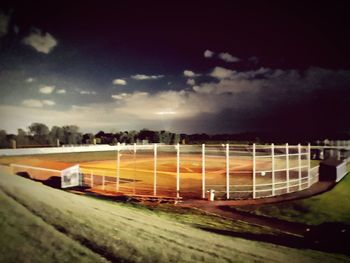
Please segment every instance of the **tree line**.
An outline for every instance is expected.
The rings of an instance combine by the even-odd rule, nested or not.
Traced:
[[[125,131],[114,133],[105,133],[104,131],[100,131],[96,134],[88,133],[83,134],[76,125],[56,126],[51,127],[51,129],[46,125],[42,123],[32,123],[27,130],[19,129],[17,130],[17,134],[9,134],[4,130],[0,130],[0,148],[14,148],[37,147],[45,147],[67,145],[92,144],[110,144],[125,143],[129,144],[138,143],[154,143],[175,144],[180,142],[180,135],[178,134],[162,130],[163,131],[152,131],[147,129],[143,129],[139,131],[131,130],[133,131]]]
[[[131,144],[136,143],[140,144],[145,143],[160,143],[169,144],[184,143],[188,144],[211,143],[250,143],[254,142],[259,143],[288,143],[292,144],[312,142],[312,141],[328,139],[338,139],[342,140],[346,139],[350,139],[350,133],[340,133],[334,132],[332,133],[308,134],[304,132],[288,131],[280,132],[248,132],[232,134],[215,134],[211,135],[203,133],[190,134],[190,135],[182,133],[180,134],[167,131],[155,131],[147,129],[142,129],[139,131],[132,130],[113,133],[106,133],[100,130],[97,134],[89,133],[83,133],[79,131],[79,127],[75,125],[58,126],[54,126],[50,128],[46,125],[42,123],[33,123],[26,130],[18,129],[17,134],[7,134],[5,130],[0,130],[0,148],[48,147],[53,146],[85,144],[109,144],[114,145],[118,143],[122,143]]]

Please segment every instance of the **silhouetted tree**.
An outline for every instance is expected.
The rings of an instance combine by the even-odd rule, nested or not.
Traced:
[[[0,148],[8,148],[10,146],[10,142],[8,141],[7,134],[5,130],[0,130]]]
[[[38,144],[44,145],[49,143],[49,129],[45,124],[39,123],[32,123],[28,128],[30,133],[33,137],[35,143]]]
[[[66,125],[68,126],[63,126],[64,136],[64,143],[69,144],[80,144],[82,140],[82,135],[79,131],[79,129],[77,126],[73,125]]]
[[[54,126],[51,129],[49,136],[50,138],[51,143],[55,145],[57,138],[62,144],[65,140],[65,137],[63,128],[62,127]]]
[[[17,147],[21,147],[26,146],[30,144],[30,140],[27,133],[22,129],[18,129],[17,135],[16,137]]]
[[[83,135],[82,138],[82,143],[87,144],[92,144],[94,137],[95,136],[91,133],[87,133]]]

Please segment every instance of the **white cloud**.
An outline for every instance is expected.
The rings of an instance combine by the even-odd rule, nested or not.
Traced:
[[[238,72],[221,67],[215,67],[213,71],[209,75],[218,79],[221,79],[230,78],[236,73]]]
[[[0,11],[0,37],[4,36],[8,33],[8,29],[10,18],[10,16],[5,14],[1,12],[1,9]]]
[[[94,95],[98,94],[94,91],[81,90],[80,93],[80,94],[85,95]]]
[[[42,100],[42,102],[43,104],[48,106],[52,106],[56,104],[54,101],[50,100]]]
[[[120,104],[115,108],[115,112],[120,116],[132,116],[133,119],[146,120],[162,120],[166,115],[166,120],[184,119],[192,117],[202,113],[214,112],[226,104],[217,105],[217,102],[212,100],[211,96],[191,92],[187,92],[183,90],[177,91],[170,90],[168,91],[164,91],[153,94],[142,92],[135,92],[130,94],[124,99],[122,104]]]
[[[74,112],[77,111],[84,111],[93,110],[93,108],[86,106],[84,106],[72,105],[71,108]]]
[[[195,85],[195,80],[193,79],[188,79],[186,83],[191,86]]]
[[[193,87],[193,90],[198,93],[215,94],[235,94],[244,92],[248,92],[252,93],[257,91],[262,87],[265,82],[265,80],[257,80],[237,79],[223,79],[216,83],[205,83],[199,86],[197,86]]]
[[[278,70],[272,70],[268,68],[261,67],[261,68],[255,70],[239,72],[220,67],[215,67],[209,75],[219,80],[219,82],[215,82],[203,83],[192,88],[197,93],[218,94],[230,93],[232,94],[244,92],[255,92],[261,88],[266,84],[271,85],[271,79],[280,77],[281,75],[285,74],[285,71],[277,69]]]
[[[35,30],[28,35],[28,36],[23,39],[24,44],[28,45],[34,48],[36,51],[47,54],[51,52],[53,48],[57,45],[57,41],[52,35],[48,33],[42,34],[40,30]]]
[[[27,100],[23,100],[22,103],[24,106],[28,107],[32,107],[39,108],[43,107],[43,105],[42,101],[34,99],[25,99]]]
[[[111,99],[112,98],[116,100],[121,100],[128,96],[128,94],[126,93],[118,93],[120,94],[115,94],[111,95]]]
[[[204,55],[205,58],[210,58],[214,56],[214,52],[213,52],[209,50],[205,50]]]
[[[34,82],[35,79],[30,77],[25,80],[27,83],[31,83]]]
[[[50,94],[54,91],[55,87],[56,86],[44,86],[40,88],[39,87],[39,92],[45,94]]]
[[[131,78],[137,80],[150,80],[159,79],[164,77],[164,75],[149,75],[139,74],[135,74],[137,75],[132,75]]]
[[[48,106],[52,106],[56,104],[54,101],[50,100],[43,100],[31,99],[27,99],[22,101],[22,105],[26,106],[27,107],[37,108],[41,108],[45,105]]]
[[[114,79],[113,82],[114,85],[126,85],[127,83],[125,80],[121,79]]]
[[[194,77],[195,75],[196,74],[192,71],[188,70],[184,70],[183,74],[185,75],[183,76],[190,77]]]
[[[235,57],[230,54],[226,52],[222,53],[220,53],[219,52],[218,57],[221,59],[227,62],[236,62],[240,61],[240,59],[236,57]]]
[[[200,76],[202,74],[197,74],[190,70],[184,70],[183,74],[185,77],[192,78]]]
[[[56,93],[59,94],[65,94],[66,92],[66,90],[64,89],[60,89],[56,90]]]

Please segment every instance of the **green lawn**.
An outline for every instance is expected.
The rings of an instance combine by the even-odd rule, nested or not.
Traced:
[[[255,206],[245,206],[238,209],[241,210],[271,217],[275,217],[281,219],[294,222],[298,222],[316,225],[327,222],[336,222],[350,224],[350,176],[349,174],[330,191],[310,198],[277,204],[270,204]]]
[[[177,217],[167,213],[167,207],[162,211],[155,212],[149,209],[86,197],[51,188],[18,176],[8,175],[4,172],[0,172],[0,188],[2,192],[1,212],[2,220],[0,240],[2,246],[0,262],[16,262],[20,261],[41,262],[54,262],[61,261],[60,253],[66,256],[66,261],[74,262],[88,260],[97,262],[102,260],[98,254],[112,261],[125,262],[265,262],[286,262],[292,259],[296,262],[340,262],[349,261],[349,257],[310,250],[295,249],[261,242],[252,241],[216,234],[199,229],[194,226],[197,222],[186,223],[187,220],[196,220],[195,217],[187,218],[176,211]],[[24,242],[26,247],[19,259],[18,251]]]

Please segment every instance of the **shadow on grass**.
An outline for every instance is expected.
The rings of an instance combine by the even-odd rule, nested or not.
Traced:
[[[300,249],[310,249],[333,253],[341,253],[350,256],[349,246],[350,240],[350,226],[348,225],[336,223],[326,223],[308,228],[303,237],[288,235],[282,235],[278,236],[262,234],[257,234],[237,232],[229,230],[224,230],[202,227],[197,227],[197,228],[210,232],[222,235],[236,237],[251,240],[265,242]]]
[[[56,176],[52,176],[45,180],[41,180],[30,177],[32,176],[27,172],[18,172],[15,174],[24,178],[29,179],[33,181],[39,182],[43,183],[43,184],[57,189],[61,188],[61,177]]]

